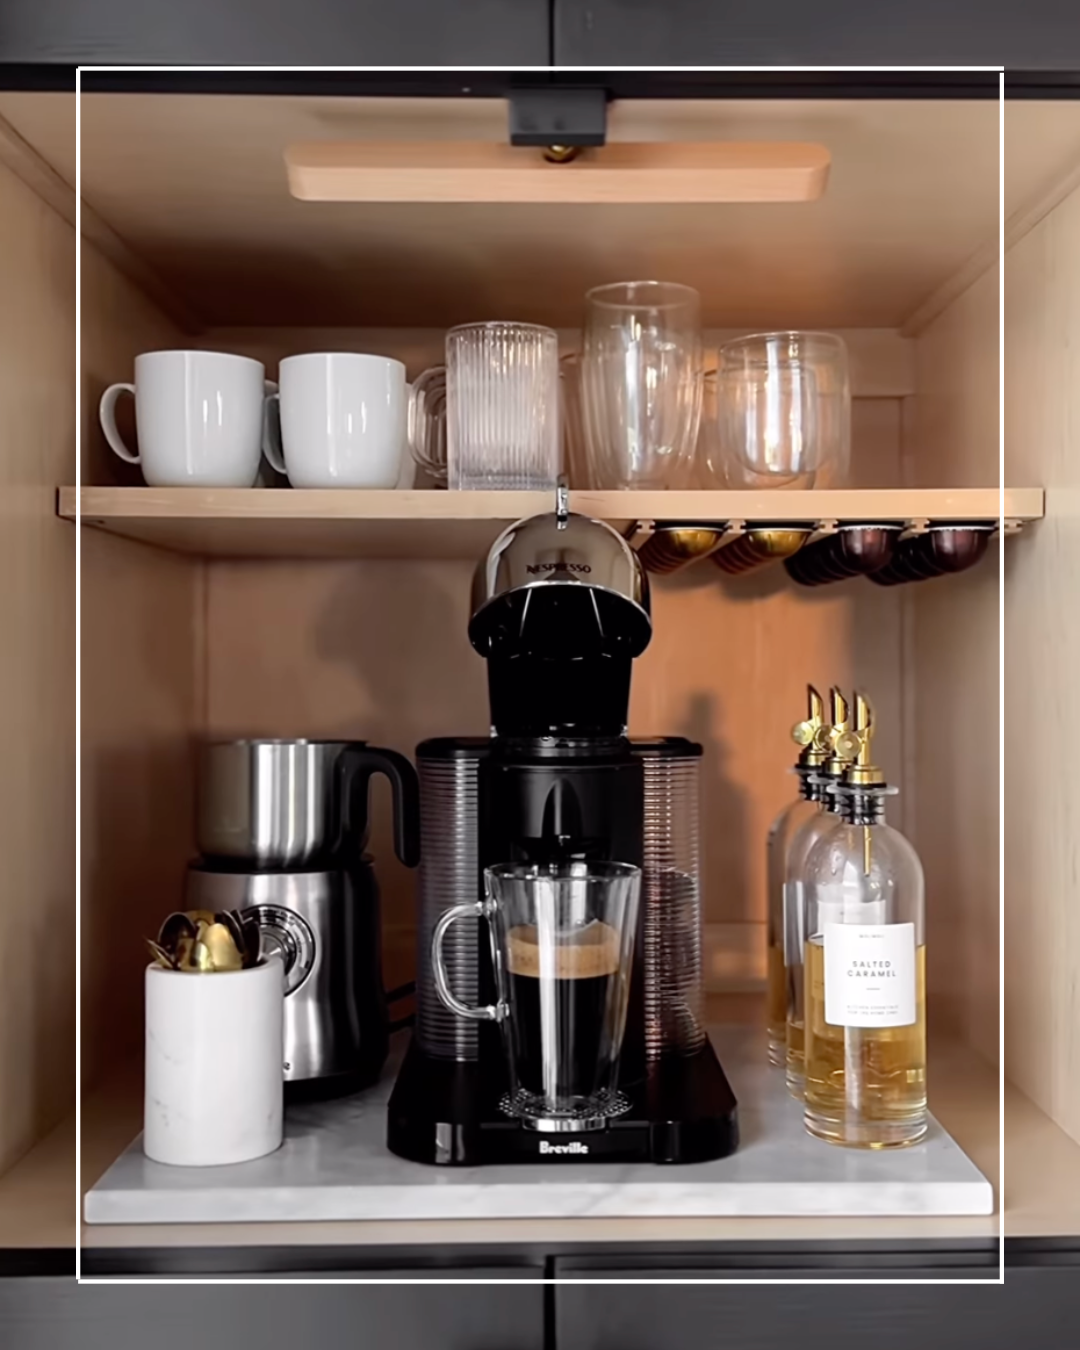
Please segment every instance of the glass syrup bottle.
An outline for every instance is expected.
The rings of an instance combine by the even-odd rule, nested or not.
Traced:
[[[817,737],[820,767],[809,776],[808,786],[820,804],[820,811],[806,820],[791,840],[787,854],[784,878],[785,938],[785,957],[787,984],[786,1063],[786,1084],[790,1094],[801,1100],[804,1090],[804,1037],[805,985],[804,956],[806,925],[804,877],[809,854],[820,839],[830,834],[837,824],[838,801],[832,790],[846,768],[846,760],[838,746],[850,732],[848,702],[835,685],[830,692],[830,720],[820,728]]]
[[[895,794],[871,759],[873,714],[868,700],[856,694],[854,730],[837,744],[854,759],[835,788],[841,822],[812,848],[805,870],[806,912],[805,1124],[810,1134],[833,1143],[875,1149],[899,1147],[920,1141],[927,1131],[924,877],[919,857],[905,836],[885,823],[885,796]]]
[[[792,840],[809,819],[817,817],[821,810],[821,792],[815,774],[828,756],[819,749],[820,735],[825,725],[823,700],[814,687],[807,685],[808,717],[794,726],[791,733],[793,741],[802,747],[794,768],[799,780],[799,796],[779,813],[769,830],[766,847],[766,866],[768,909],[767,937],[768,951],[768,1049],[770,1062],[780,1067],[786,1063],[786,1032],[788,1009],[788,983],[785,960],[787,926],[784,907],[784,883],[788,851]]]

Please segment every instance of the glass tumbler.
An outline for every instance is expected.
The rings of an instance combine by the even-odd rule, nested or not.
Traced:
[[[449,489],[547,490],[555,487],[559,471],[559,369],[557,333],[547,327],[511,322],[486,322],[451,328],[446,338],[446,448]]]
[[[740,475],[755,486],[806,488],[844,485],[849,468],[851,407],[846,345],[840,337],[828,333],[789,332],[752,335],[722,345],[717,388],[718,445],[722,461],[729,461],[733,468],[721,471],[729,478]]]
[[[438,995],[450,1010],[464,1019],[501,1022],[507,1056],[510,1088],[502,1109],[534,1129],[551,1132],[599,1128],[629,1107],[617,1089],[618,1064],[625,1029],[641,881],[640,869],[629,864],[572,862],[550,865],[500,864],[485,870],[485,899],[446,910],[432,936],[433,971]],[[480,915],[488,921],[498,1002],[472,1008],[450,991],[442,949],[445,934],[456,920]]]
[[[605,285],[588,291],[582,359],[582,401],[590,463],[599,488],[658,489],[684,486],[692,467],[701,413],[703,360],[699,294],[690,287],[668,282],[642,281]]]

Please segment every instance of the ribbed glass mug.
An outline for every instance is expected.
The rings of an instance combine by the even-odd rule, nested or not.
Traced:
[[[446,451],[449,489],[553,490],[558,479],[560,455],[558,337],[554,330],[542,326],[511,322],[488,322],[457,326],[446,335]]]
[[[629,1107],[617,1090],[618,1065],[625,1028],[641,885],[641,869],[629,864],[569,862],[549,865],[501,864],[485,870],[485,900],[450,907],[440,918],[432,937],[432,965],[438,995],[449,1010],[464,1019],[501,1023],[508,1060],[509,1090],[502,1109],[531,1128],[551,1132],[599,1128]],[[451,991],[442,949],[446,932],[458,918],[485,917],[490,933],[497,1003],[478,1006],[466,1005]]]
[[[598,488],[659,489],[685,486],[692,467],[701,413],[703,366],[699,295],[692,287],[667,282],[637,281],[600,286],[588,292],[582,357],[582,400],[590,465]]]

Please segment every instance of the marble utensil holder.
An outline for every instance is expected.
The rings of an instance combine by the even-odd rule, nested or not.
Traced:
[[[183,1166],[212,1166],[243,1162],[269,1154],[281,1145],[283,1134],[283,1025],[284,979],[281,961],[273,956],[253,968],[232,972],[193,973],[170,970],[152,964],[146,971],[145,1098],[143,1148],[147,1157],[157,1162]]]

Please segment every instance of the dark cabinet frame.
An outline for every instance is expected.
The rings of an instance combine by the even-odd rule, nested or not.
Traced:
[[[602,87],[611,99],[778,98],[998,99],[999,75],[992,71],[836,71],[610,70],[600,67],[575,69],[435,70],[286,71],[268,67],[255,70],[104,70],[82,69],[83,92],[194,93],[224,94],[505,98],[515,88]],[[75,66],[67,62],[8,62],[0,41],[0,90],[59,91],[75,90]],[[1006,97],[1053,100],[1080,97],[1080,67],[1076,70],[1005,71]]]
[[[268,1350],[288,1350],[313,1335],[330,1350],[430,1350],[667,1350],[676,1343],[700,1350],[786,1350],[793,1344],[843,1350],[905,1350],[914,1343],[927,1350],[976,1345],[982,1350],[1057,1350],[1072,1344],[1080,1303],[1080,1240],[1008,1243],[1005,1284],[999,1287],[996,1243],[688,1243],[612,1246],[581,1244],[362,1248],[92,1249],[83,1252],[84,1273],[100,1277],[202,1280],[208,1283],[180,1288],[73,1282],[74,1252],[8,1253],[0,1261],[0,1344],[7,1350],[122,1350],[152,1342],[162,1350],[177,1350],[196,1334],[202,1350],[224,1350],[249,1339]],[[236,1278],[260,1281],[256,1287],[221,1283]],[[907,1281],[884,1290],[879,1280]],[[346,1281],[327,1288],[309,1281]],[[763,1281],[791,1281],[780,1288]]]
[[[769,5],[744,5],[731,0],[555,0],[552,63],[561,67],[612,65],[809,66],[994,66],[1043,72],[1080,71],[1080,14],[1072,0],[909,0],[900,6],[880,0],[822,0],[810,7],[797,0],[775,0]]]
[[[387,66],[548,65],[551,47],[551,0],[342,0],[218,0],[24,0],[4,0],[0,7],[0,61],[47,65],[159,64],[164,65],[326,65]]]

